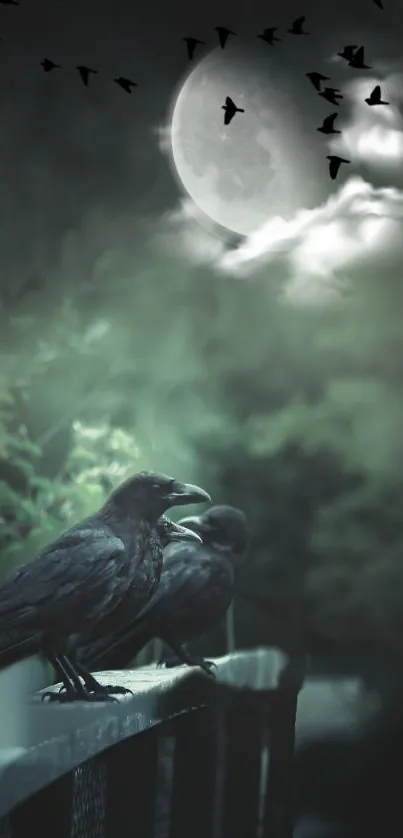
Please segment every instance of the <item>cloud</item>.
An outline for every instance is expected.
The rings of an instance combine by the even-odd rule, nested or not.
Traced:
[[[308,292],[309,286],[314,294],[321,290],[332,293],[340,285],[341,279],[337,280],[337,272],[346,271],[369,260],[373,263],[387,249],[395,252],[401,248],[403,209],[403,192],[393,187],[376,188],[360,177],[354,175],[339,190],[320,206],[310,210],[300,210],[292,219],[272,218],[257,232],[249,237],[242,246],[231,252],[224,253],[219,261],[219,266],[222,270],[246,275],[255,270],[257,265],[274,263],[280,254],[289,267],[289,277],[293,289]]]
[[[380,170],[392,171],[396,173],[403,159],[403,120],[401,111],[403,83],[403,72],[397,72],[385,77],[367,76],[355,79],[343,87],[343,95],[350,106],[350,116],[347,123],[339,122],[343,133],[330,141],[331,152],[347,156],[356,163],[370,164]],[[369,107],[365,101],[371,91],[377,84],[381,85],[382,96],[389,102],[389,106]]]

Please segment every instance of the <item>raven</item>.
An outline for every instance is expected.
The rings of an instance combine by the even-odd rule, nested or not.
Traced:
[[[230,123],[235,115],[235,113],[240,112],[245,113],[244,109],[237,107],[232,99],[228,95],[225,101],[225,105],[222,106],[222,108],[225,112],[224,120],[224,124],[227,125]]]
[[[381,89],[380,85],[376,85],[367,99],[366,97],[365,101],[369,106],[382,105],[389,105],[390,103],[386,101],[381,99]]]
[[[275,33],[279,27],[271,27],[263,30],[263,33],[256,36],[270,45],[274,45],[275,42],[279,42],[283,39],[275,37]]]
[[[164,551],[164,561],[160,583],[153,596],[139,614],[122,629],[99,641],[80,650],[85,664],[93,669],[107,669],[127,666],[144,645],[154,637],[158,637],[170,647],[180,662],[200,666],[210,674],[212,665],[200,657],[186,652],[183,647],[185,643],[198,638],[211,629],[223,618],[232,600],[234,591],[234,564],[243,557],[247,544],[247,524],[245,514],[235,507],[220,505],[210,508],[200,516],[188,517],[180,520],[181,525],[196,532],[203,539],[203,545],[191,544],[169,545]]]
[[[65,687],[63,695],[50,694],[51,700],[105,700],[110,692],[122,690],[106,689],[99,686],[92,693],[81,682],[69,654],[80,635],[96,631],[98,636],[108,629],[108,616],[113,612],[113,627],[125,625],[128,615],[140,611],[153,593],[160,577],[162,566],[162,547],[157,528],[158,518],[171,506],[210,501],[209,495],[199,487],[177,481],[165,475],[142,472],[128,479],[115,489],[101,509],[74,526],[41,552],[35,560],[13,572],[0,587],[0,661],[0,667],[37,652],[42,652],[58,672]]]
[[[342,94],[335,88],[329,87],[325,87],[323,91],[319,92],[318,95],[322,97],[327,101],[334,105],[339,105],[339,100],[343,98]]]
[[[364,61],[364,47],[360,47],[354,54],[350,60],[348,64],[350,66],[357,69],[371,69],[370,65],[366,65]]]
[[[98,71],[87,67],[82,65],[78,65],[76,68],[78,71],[82,80],[84,85],[88,87],[90,73],[95,74],[99,73],[98,72]]]
[[[334,129],[334,122],[338,115],[336,111],[324,119],[322,125],[316,129],[316,130],[325,134],[335,134],[342,132],[338,129]]]
[[[325,76],[325,75],[318,72],[313,71],[305,73],[305,76],[308,77],[311,82],[317,91],[320,91],[321,86],[321,82],[324,81],[330,80],[330,77]]]
[[[336,179],[341,163],[345,163],[347,164],[352,162],[348,160],[340,157],[336,155],[327,155],[327,159],[329,160],[329,173],[332,180]]]
[[[116,78],[112,81],[118,85],[125,91],[130,94],[131,94],[131,89],[137,86],[137,83],[128,79],[124,77],[121,76]]]
[[[193,37],[184,37],[183,40],[187,46],[187,51],[189,60],[193,59],[196,48],[198,45],[202,45],[206,42]]]
[[[342,51],[338,53],[338,57],[339,56],[347,61],[350,61],[353,57],[357,48],[358,48],[357,45],[347,45],[343,47]]]
[[[228,37],[231,35],[237,35],[234,31],[222,26],[218,26],[214,28],[218,35],[220,47],[224,50]]]
[[[44,72],[49,72],[54,69],[61,68],[61,66],[46,58],[45,57],[41,63],[42,68],[43,67]]]
[[[291,28],[288,29],[288,32],[295,35],[308,35],[309,33],[303,30],[303,25],[305,21],[305,16],[300,16],[293,22]]]

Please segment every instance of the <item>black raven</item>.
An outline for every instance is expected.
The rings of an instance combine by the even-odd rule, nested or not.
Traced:
[[[282,39],[275,37],[274,33],[278,30],[278,27],[273,27],[269,28],[263,29],[263,33],[256,36],[261,39],[270,45],[274,45],[275,42],[280,42]]]
[[[351,58],[349,62],[349,66],[358,69],[371,69],[370,65],[366,65],[364,61],[364,47],[360,47],[354,54],[352,58]]]
[[[305,20],[305,16],[301,16],[298,18],[292,23],[291,28],[288,29],[288,32],[295,35],[308,35],[309,33],[303,30],[303,25]]]
[[[308,72],[305,74],[309,79],[317,91],[320,91],[321,87],[321,82],[328,80],[331,78],[319,73],[314,71],[312,72]]]
[[[327,155],[327,159],[329,160],[329,173],[332,180],[336,179],[341,163],[350,163],[351,161],[340,157],[336,155]]]
[[[369,106],[382,105],[389,105],[390,103],[386,101],[381,99],[381,89],[380,85],[376,85],[372,91],[369,97],[364,100]]]
[[[342,94],[336,88],[325,87],[323,91],[317,94],[322,97],[327,101],[334,105],[339,105],[339,100],[343,98]]]
[[[137,83],[126,78],[121,76],[116,78],[113,81],[129,94],[131,94],[131,90],[132,88],[137,86]]]
[[[214,28],[218,35],[219,39],[219,43],[222,49],[224,49],[228,38],[231,35],[237,35],[234,31],[222,26],[218,26]]]
[[[61,66],[46,58],[45,57],[41,63],[41,65],[45,72],[49,72],[54,69],[58,68],[60,70]]]
[[[78,65],[76,68],[78,71],[82,80],[84,85],[88,87],[90,73],[95,74],[99,73],[98,72],[98,71],[87,67],[82,65]]]
[[[113,611],[115,627],[126,624],[127,615],[140,611],[154,591],[160,577],[162,566],[162,547],[156,526],[161,515],[171,506],[209,501],[209,495],[198,487],[179,482],[165,475],[142,472],[127,480],[115,489],[101,509],[74,526],[41,552],[35,560],[13,572],[0,587],[0,667],[36,652],[42,652],[59,674],[66,688],[64,694],[50,694],[51,700],[105,700],[109,692],[122,690],[105,689],[100,686],[92,692],[82,685],[69,654],[79,635],[108,629],[108,615]]]
[[[374,4],[378,6],[379,8],[383,10],[384,8],[382,1],[383,0],[373,0]]]
[[[193,37],[184,37],[183,40],[187,45],[187,51],[189,60],[193,59],[195,51],[197,45],[202,45],[206,42]]]
[[[316,130],[325,134],[339,134],[342,132],[339,130],[334,128],[334,122],[338,115],[336,111],[324,119],[322,125],[316,129]]]
[[[227,125],[230,123],[235,115],[235,113],[240,112],[245,113],[244,109],[237,107],[231,98],[227,96],[225,101],[225,105],[222,106],[222,108],[225,112],[224,120],[224,124]]]
[[[345,45],[347,46],[343,47],[342,51],[338,53],[338,55],[347,61],[350,61],[353,57],[357,48],[358,48],[357,45]]]
[[[203,540],[203,545],[193,544],[169,545],[164,551],[164,561],[160,583],[153,596],[136,618],[127,624],[126,628],[113,633],[97,643],[82,649],[82,660],[93,669],[104,669],[125,667],[148,641],[155,637],[161,638],[173,651],[179,661],[191,665],[199,665],[210,673],[212,664],[185,651],[182,645],[199,637],[217,625],[224,616],[233,598],[234,574],[234,564],[243,557],[247,544],[247,525],[244,513],[236,508],[222,505],[212,507],[200,516],[181,519],[180,524],[198,533]]]

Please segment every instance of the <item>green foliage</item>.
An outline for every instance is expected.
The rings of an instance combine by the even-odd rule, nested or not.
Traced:
[[[33,312],[21,301],[7,319],[9,345],[3,349],[0,379],[1,534],[2,572],[31,555],[73,521],[98,507],[110,487],[128,472],[147,467],[203,483],[217,501],[232,502],[244,508],[252,524],[251,554],[240,585],[266,599],[268,615],[273,604],[274,579],[281,571],[309,602],[309,614],[318,630],[373,636],[380,631],[390,636],[397,626],[396,609],[388,607],[390,588],[385,579],[393,579],[393,601],[403,598],[403,577],[401,557],[403,382],[403,286],[395,270],[386,266],[383,278],[357,275],[342,305],[312,310],[290,306],[277,296],[281,277],[263,272],[252,281],[237,281],[216,275],[211,267],[189,267],[180,253],[161,251],[161,241],[141,228],[134,235],[130,218],[124,238],[112,224],[115,250],[105,250],[104,228],[91,228],[92,242],[99,242],[92,274],[85,282],[68,277],[62,301],[51,287]],[[380,592],[382,619],[374,617],[375,589]],[[264,566],[267,572],[263,582],[256,568]],[[236,626],[237,641],[242,643],[242,626]],[[64,254],[72,274],[73,255]]]

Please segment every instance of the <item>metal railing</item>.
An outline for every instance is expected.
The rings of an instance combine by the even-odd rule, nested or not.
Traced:
[[[249,838],[293,838],[295,719],[298,693],[303,679],[303,667],[291,665],[279,651],[262,649],[228,656],[217,661],[217,681],[207,678],[200,670],[183,667],[172,670],[149,668],[100,674],[101,682],[127,685],[134,693],[110,705],[45,705],[37,697],[27,703],[26,741],[2,759],[0,766],[0,838],[85,838]]]

